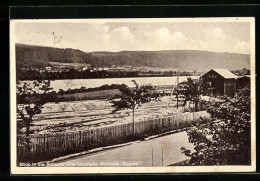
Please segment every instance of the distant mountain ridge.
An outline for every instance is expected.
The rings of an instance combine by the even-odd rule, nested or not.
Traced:
[[[177,68],[183,70],[206,70],[214,68],[221,68],[233,70],[244,68],[250,68],[250,56],[245,54],[216,52],[193,50],[174,50],[152,51],[132,51],[110,52],[101,51],[99,52],[92,52],[88,53],[75,49],[68,48],[64,49],[58,48],[37,46],[21,44],[16,44],[16,57],[17,67],[26,67],[30,64],[33,67],[40,67],[51,66],[50,62],[73,63],[83,63],[90,64],[94,67],[105,67],[114,65],[121,66],[130,65],[134,67],[142,67],[165,68]]]

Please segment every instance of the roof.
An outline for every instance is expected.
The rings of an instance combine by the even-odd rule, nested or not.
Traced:
[[[252,76],[248,75],[243,75],[241,76],[236,76],[239,78],[247,77],[250,78]]]
[[[226,79],[230,79],[235,78],[236,80],[237,76],[228,70],[226,69],[211,69],[220,75],[224,78]],[[206,75],[208,73],[207,71]]]
[[[249,75],[245,75],[241,76],[237,76],[237,79],[245,78],[249,78],[250,80],[251,76]]]

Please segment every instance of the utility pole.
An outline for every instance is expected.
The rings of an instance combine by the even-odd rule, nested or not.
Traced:
[[[163,157],[163,149],[162,142],[161,140],[161,144],[162,154],[162,167],[163,165],[164,160]]]
[[[179,82],[179,75],[178,75],[176,80],[174,84],[173,83],[173,88],[172,88],[169,100],[167,107],[169,107],[172,96],[176,88],[176,83],[178,86]],[[178,93],[178,87],[176,91],[177,91],[177,95]],[[177,103],[177,109],[178,107],[178,101]],[[177,98],[178,100],[178,95]]]
[[[152,148],[152,167],[153,165],[153,146]]]
[[[175,87],[177,87],[176,91],[177,105],[177,110],[178,108],[178,92],[179,78],[179,74],[177,77],[177,86]]]
[[[135,107],[132,108],[132,112],[133,116],[132,114],[133,127],[133,136],[135,136],[135,124],[134,115],[134,111]]]

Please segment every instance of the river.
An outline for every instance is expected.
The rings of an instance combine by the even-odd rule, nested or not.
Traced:
[[[113,84],[125,84],[130,87],[134,87],[134,83],[131,81],[134,80],[140,85],[145,84],[150,84],[154,86],[163,86],[172,85],[176,84],[177,76],[173,76],[175,77],[146,77],[126,78],[118,78],[88,79],[74,79],[60,80],[56,80],[51,82],[51,88],[52,86],[54,91],[58,91],[60,89],[66,90],[71,89],[80,88],[83,86],[87,88],[90,88],[99,87],[106,84],[110,85]],[[198,78],[198,76],[180,76],[179,78],[179,82],[181,82],[186,81],[188,77],[193,78]]]

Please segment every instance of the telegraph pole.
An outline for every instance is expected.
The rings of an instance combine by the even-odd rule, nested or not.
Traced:
[[[179,78],[179,74],[177,77],[177,86],[175,87],[177,87],[176,91],[177,105],[177,110],[178,108],[178,92]]]

